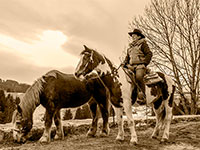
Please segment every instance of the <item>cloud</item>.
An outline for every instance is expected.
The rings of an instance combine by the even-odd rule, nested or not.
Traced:
[[[48,5],[45,1],[36,1],[38,2],[27,0],[20,0],[16,1],[14,0],[12,1],[7,1],[1,2],[0,17],[0,31],[20,39],[26,40],[36,38],[38,33],[45,29],[55,29],[60,30],[68,36],[68,34],[74,36],[81,37],[85,40],[91,40],[102,41],[102,37],[104,37],[104,40],[109,42],[109,36],[105,36],[110,32],[104,32],[116,27],[115,18],[106,10],[100,5],[99,1],[73,1],[69,1],[59,0],[61,1],[54,0],[48,1]],[[111,23],[114,26],[110,27]]]
[[[10,1],[0,1],[0,31],[5,32],[9,34],[18,38],[33,38],[33,37],[37,38],[37,34],[42,30],[50,29],[51,30],[59,29],[67,35],[69,34],[73,36],[83,37],[90,40],[94,39],[99,41],[103,40],[109,42],[110,36],[105,35],[109,35],[116,38],[117,32],[121,30],[119,27],[123,24],[128,25],[127,19],[134,15],[135,12],[140,12],[139,9],[141,9],[141,3],[143,6],[144,0],[140,2],[136,2],[131,0],[124,1],[124,2],[113,0],[59,0],[39,1],[35,2],[34,0],[14,0]]]
[[[7,52],[3,51],[0,51],[0,65],[1,63],[0,72],[0,78],[4,80],[10,79],[15,80],[21,83],[25,83],[32,84],[33,82],[44,74],[53,69],[56,69],[64,72],[65,73],[72,73],[74,72],[74,68],[69,66],[69,67],[60,68],[44,67],[35,66],[35,65],[28,63],[27,62],[25,59],[19,56],[12,53]]]
[[[42,0],[11,0],[13,1],[0,0],[0,34],[4,34],[16,39],[17,40],[27,42],[32,44],[35,41],[39,40],[39,36],[46,30],[59,31],[66,35],[68,41],[63,44],[62,48],[67,54],[65,55],[71,54],[77,57],[83,49],[84,44],[103,53],[114,62],[119,62],[119,58],[124,50],[127,43],[128,21],[130,21],[134,15],[141,13],[144,6],[149,0],[142,0],[138,1],[128,0],[125,1],[107,0],[50,0],[46,1]],[[38,58],[31,61],[27,58],[21,57],[17,54],[2,52],[0,51],[1,56],[0,57],[0,65],[2,66],[0,69],[0,76],[4,77],[15,78],[21,81],[30,82],[43,73],[51,69],[50,67],[40,67],[36,65],[34,61],[40,62]],[[57,68],[68,72],[74,71],[70,64],[66,64],[67,67],[63,68]],[[12,62],[11,64],[7,64],[7,61]],[[53,59],[56,56],[52,56]]]

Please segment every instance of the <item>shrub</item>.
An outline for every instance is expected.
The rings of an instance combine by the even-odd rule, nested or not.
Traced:
[[[0,90],[0,122],[1,124],[8,123],[12,121],[12,116],[14,109],[15,111],[16,103],[16,99],[14,99],[12,95],[8,94],[6,97],[3,90]],[[19,97],[17,100],[18,103],[19,99]]]
[[[80,107],[77,109],[75,119],[84,119],[91,118],[91,116],[89,108],[87,104],[83,105],[82,107]]]

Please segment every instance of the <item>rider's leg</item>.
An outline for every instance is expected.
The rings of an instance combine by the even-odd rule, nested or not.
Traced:
[[[144,100],[145,94],[145,89],[144,76],[146,73],[146,68],[144,67],[137,67],[136,70],[136,81],[139,87],[139,88],[141,91],[140,92],[142,93],[138,93],[138,95],[139,99],[141,98],[139,97],[142,97]],[[141,96],[139,96],[139,95],[143,95]]]

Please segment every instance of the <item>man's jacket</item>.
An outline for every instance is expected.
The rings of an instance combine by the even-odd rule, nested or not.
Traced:
[[[152,56],[152,52],[151,52],[149,47],[144,38],[140,39],[140,40],[130,43],[129,48],[127,50],[127,54],[124,62],[125,64],[126,66],[126,64],[135,65],[144,64],[146,66],[150,63]]]

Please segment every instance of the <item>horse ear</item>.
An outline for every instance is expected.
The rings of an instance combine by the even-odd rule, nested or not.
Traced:
[[[85,49],[87,49],[89,48],[85,45],[83,45]]]
[[[22,110],[20,106],[18,104],[17,107],[17,111],[20,113],[22,113]]]

